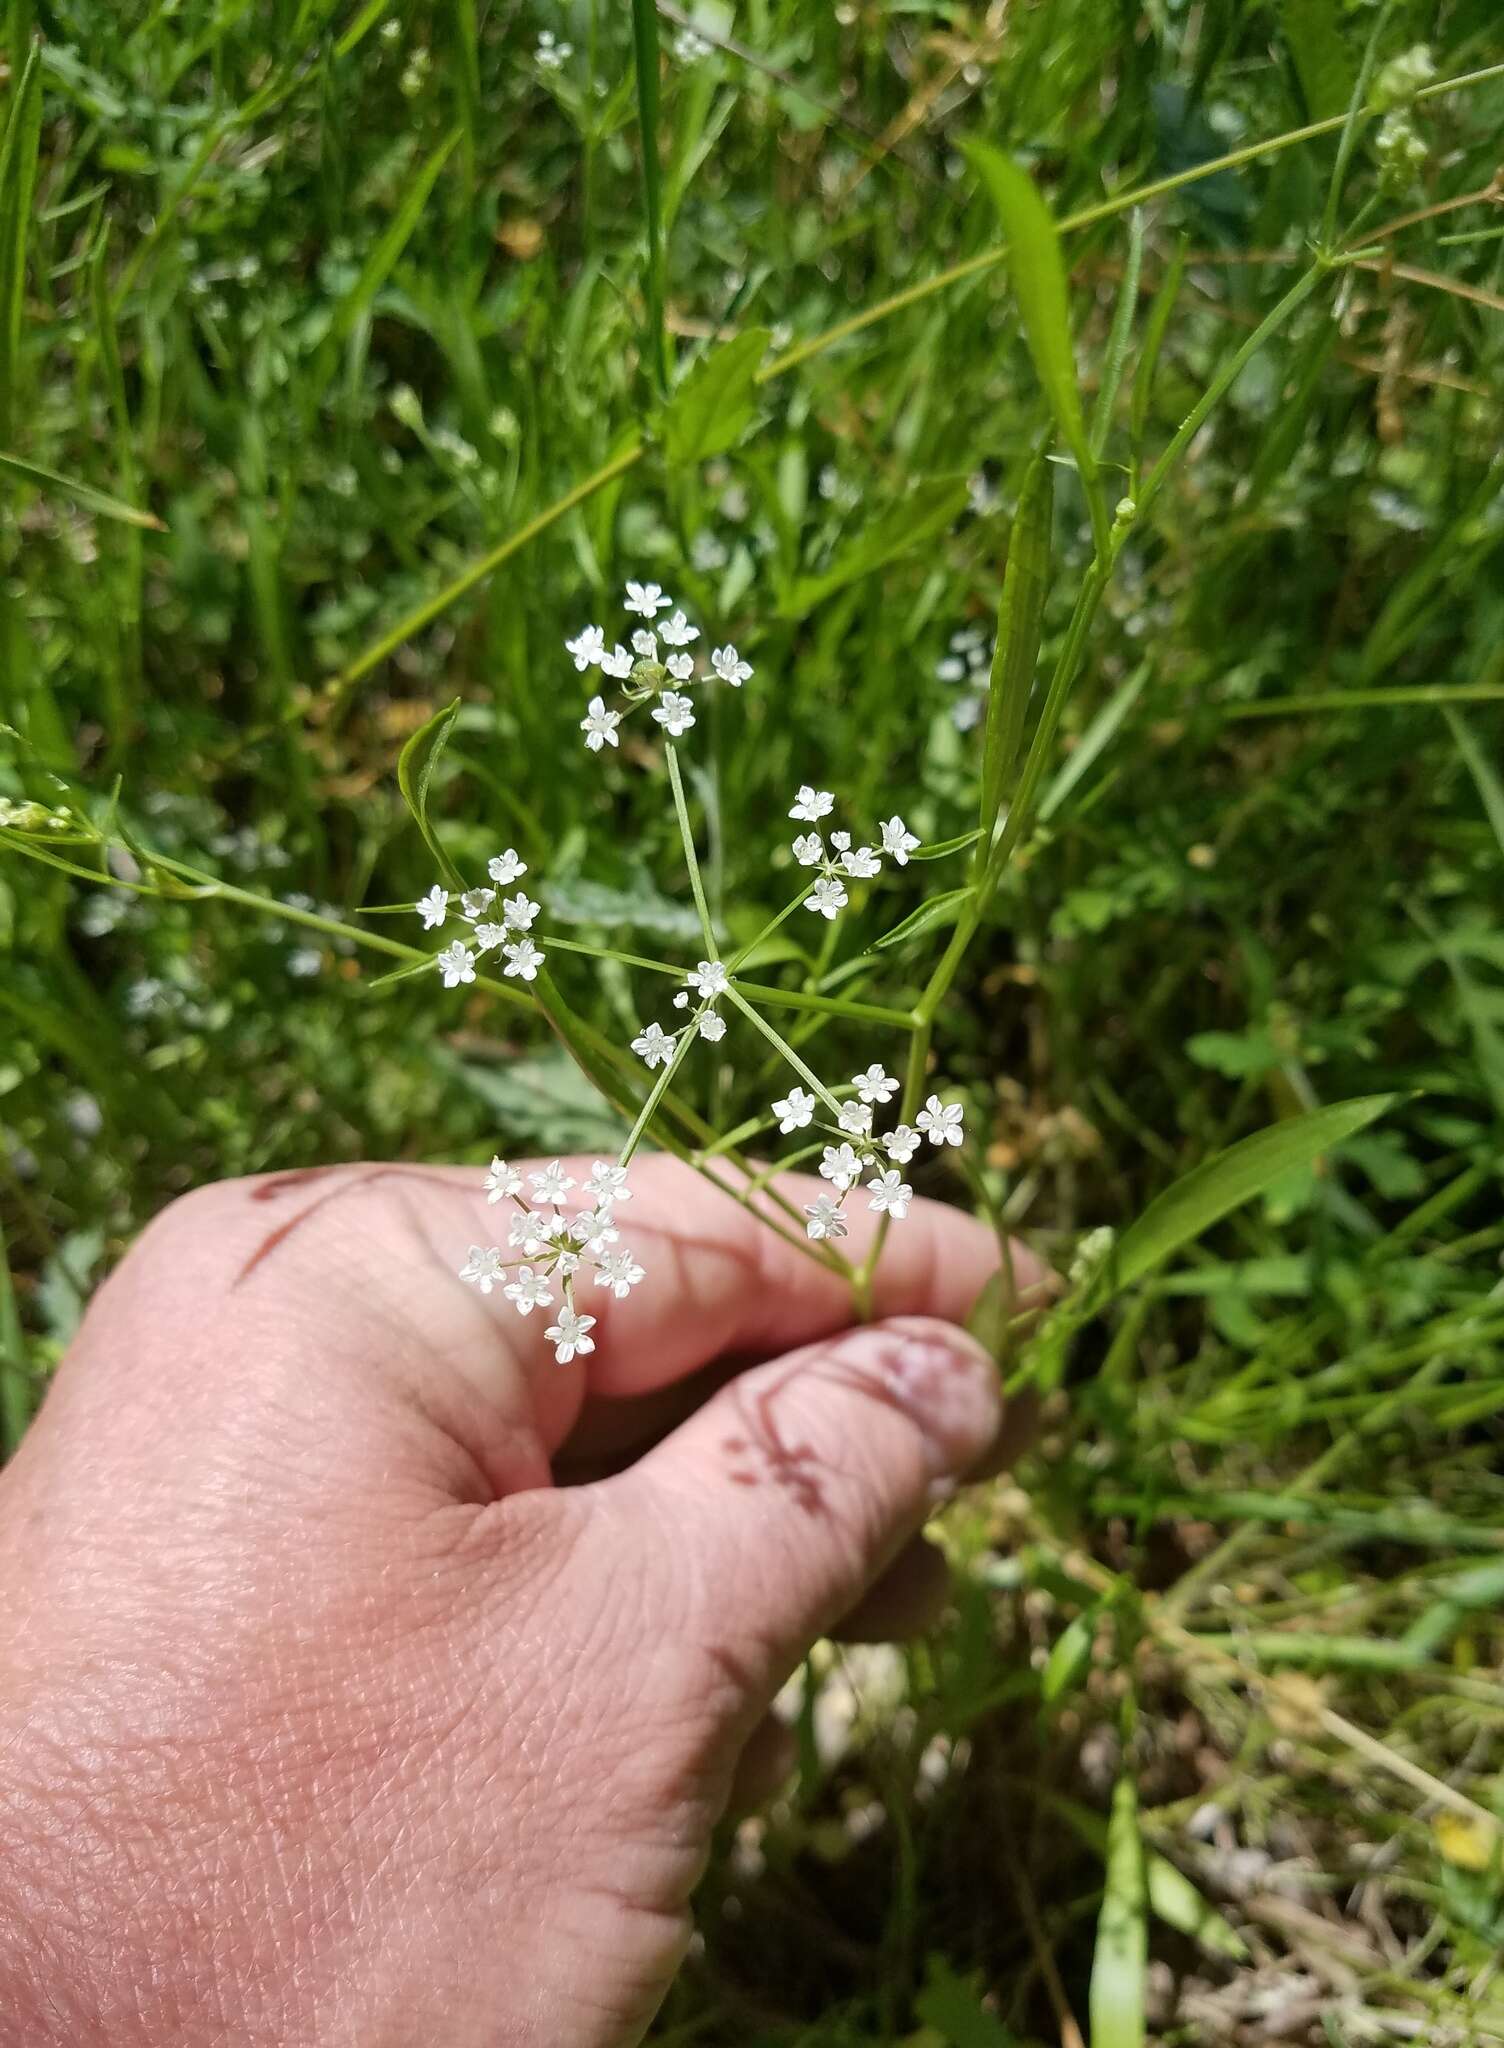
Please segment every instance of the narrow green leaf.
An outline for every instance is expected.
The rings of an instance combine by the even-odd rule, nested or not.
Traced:
[[[1098,1921],[1089,1992],[1090,2048],[1142,2048],[1146,2035],[1147,1924],[1146,1878],[1135,1781],[1126,1768],[1115,1785],[1106,1838],[1106,1883]]]
[[[1151,305],[1136,367],[1130,407],[1130,444],[1136,463],[1142,445],[1159,357],[1166,331],[1178,297],[1186,263],[1186,244],[1184,239],[1178,242]]]
[[[1245,1961],[1249,1952],[1242,1938],[1172,1861],[1145,1845],[1145,1870],[1148,1907],[1155,1916],[1196,1942],[1205,1952],[1233,1961]],[[1052,1794],[1046,1796],[1049,1808],[1062,1816],[1084,1842],[1105,1856],[1108,1842],[1108,1823],[1100,1814],[1062,1795]]]
[[[1350,103],[1356,71],[1338,26],[1336,0],[1282,0],[1281,22],[1311,119],[1322,120],[1340,116]]]
[[[1041,1697],[1046,1705],[1053,1705],[1077,1689],[1088,1668],[1102,1603],[1097,1602],[1072,1619],[1053,1645],[1041,1676]]]
[[[1027,173],[992,145],[973,139],[964,145],[966,154],[986,184],[1009,242],[1008,263],[1032,359],[1062,436],[1076,461],[1084,481],[1089,484],[1095,473],[1082,407],[1072,344],[1066,274],[1054,220]]]
[[[1504,782],[1471,728],[1459,713],[1447,707],[1444,713],[1455,742],[1476,784],[1483,806],[1500,847],[1504,854]]]
[[[969,885],[931,898],[876,941],[867,951],[882,950],[896,946],[923,934],[955,922],[974,893]]]
[[[909,857],[911,861],[933,861],[967,849],[976,843],[981,835],[979,827],[942,841],[927,843],[911,851]]]
[[[929,479],[919,483],[880,514],[837,559],[830,569],[818,575],[799,579],[779,604],[779,616],[790,621],[802,618],[836,592],[951,528],[967,499],[967,485],[963,479]]]
[[[659,34],[656,0],[632,0],[647,261],[645,300],[647,321],[646,358],[651,366],[656,393],[661,396],[668,390],[668,366],[664,319],[665,277],[661,175],[658,128],[659,90]]]
[[[0,145],[0,442],[11,440],[15,415],[27,249],[37,171],[41,118],[40,42],[33,41],[18,85],[12,91],[8,118]]]
[[[416,229],[434,185],[461,137],[457,129],[440,144],[413,178],[389,224],[366,259],[358,277],[335,310],[330,331],[336,340],[345,340],[368,309],[396,265]]]
[[[706,354],[696,363],[674,394],[662,420],[664,447],[671,461],[684,466],[732,448],[750,423],[756,407],[756,378],[770,339],[770,329],[758,327],[747,330]]]
[[[1129,216],[1128,251],[1101,372],[1097,397],[1093,410],[1089,438],[1093,460],[1100,461],[1112,423],[1112,417],[1122,379],[1138,301],[1144,234],[1143,210],[1135,208]]]
[[[1009,540],[987,703],[979,820],[980,841],[979,862],[985,863],[1007,779],[1017,757],[1037,663],[1045,601],[1049,587],[1054,471],[1042,452],[1036,455],[1027,470]]]
[[[128,504],[86,484],[8,453],[0,452],[0,472],[44,491],[68,496],[85,509],[104,517],[139,528],[165,532],[164,523],[150,512]]]
[[[350,54],[385,15],[389,14],[390,0],[367,0],[335,44],[334,55],[339,59]]]
[[[1347,104],[1345,121],[1339,136],[1334,165],[1321,227],[1321,242],[1329,247],[1336,237],[1338,212],[1347,170],[1365,109],[1369,82],[1376,59],[1379,41],[1389,19],[1389,8],[1381,7],[1376,14]]]
[[[428,799],[434,773],[459,712],[461,701],[458,697],[431,718],[406,741],[399,754],[398,777],[400,790],[443,877],[451,887],[463,889],[466,885],[440,843],[428,817]]]
[[[1041,824],[1049,822],[1110,743],[1138,701],[1150,675],[1150,664],[1145,660],[1119,687],[1090,723],[1062,765],[1039,803],[1037,816]]]
[[[1391,1093],[1350,1099],[1281,1122],[1245,1138],[1198,1166],[1157,1197],[1122,1237],[1102,1273],[1113,1296],[1132,1287],[1184,1245],[1197,1238],[1228,1213],[1258,1195],[1282,1175],[1308,1165],[1386,1112],[1398,1098]]]

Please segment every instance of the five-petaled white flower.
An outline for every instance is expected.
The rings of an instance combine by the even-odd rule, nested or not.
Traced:
[[[620,1233],[614,1226],[610,1204],[606,1203],[598,1210],[581,1212],[574,1220],[571,1231],[574,1241],[594,1259],[603,1256],[607,1248],[619,1239]]]
[[[717,1043],[724,1038],[727,1029],[725,1019],[712,1009],[702,1017],[699,1024],[699,1034],[706,1042]]]
[[[586,717],[580,721],[580,728],[586,735],[585,745],[593,752],[598,752],[607,744],[614,748],[619,744],[616,729],[621,721],[621,712],[607,708],[602,697],[597,695],[590,699]]]
[[[599,1259],[596,1264],[595,1285],[609,1289],[616,1299],[625,1299],[632,1288],[645,1277],[644,1270],[637,1264],[633,1254],[624,1248]]]
[[[586,624],[576,637],[565,641],[566,650],[573,658],[576,671],[581,672],[600,662],[605,650],[603,628],[593,624]]]
[[[529,931],[541,905],[526,896],[525,892],[519,891],[513,898],[503,900],[502,907],[505,924],[516,931]]]
[[[849,899],[843,882],[836,876],[821,876],[813,885],[804,906],[832,921],[841,909],[845,907]]]
[[[416,903],[415,908],[422,921],[424,929],[433,929],[444,924],[449,898],[447,893],[436,883],[424,898]]]
[[[834,808],[834,794],[827,791],[819,791],[808,785],[801,785],[798,790],[795,803],[788,812],[791,818],[815,824]]]
[[[435,956],[435,962],[441,974],[446,989],[475,981],[475,957],[467,946],[457,940]]]
[[[881,860],[874,849],[864,847],[842,852],[841,861],[847,875],[857,879],[867,879],[875,876],[881,872]]]
[[[678,609],[657,628],[665,645],[671,648],[681,648],[689,645],[699,637],[699,629],[689,624],[682,609]]]
[[[530,1266],[524,1265],[519,1268],[515,1279],[505,1287],[504,1292],[519,1314],[525,1317],[536,1307],[545,1307],[552,1304],[554,1297],[547,1273],[536,1271]]]
[[[460,906],[462,914],[467,920],[473,923],[480,919],[495,899],[496,891],[490,888],[478,887],[461,893]]]
[[[629,580],[626,587],[625,609],[651,621],[655,618],[658,611],[669,607],[673,601],[663,593],[661,586],[656,583],[643,584]]]
[[[556,1240],[565,1220],[557,1211],[521,1211],[512,1217],[508,1241],[513,1248],[520,1248],[531,1256],[548,1251]]]
[[[836,853],[843,855],[847,852],[851,845],[851,835],[849,831],[841,830],[834,830],[831,835],[831,844]]]
[[[687,653],[677,652],[667,655],[666,665],[669,675],[676,681],[685,682],[691,679],[694,669],[694,657]]]
[[[504,1198],[518,1193],[522,1185],[522,1178],[515,1168],[499,1156],[493,1157],[484,1182],[488,1203],[494,1203]]]
[[[702,959],[695,968],[686,973],[686,981],[702,999],[712,1000],[723,994],[729,985],[729,975],[723,962]]]
[[[876,1063],[872,1063],[865,1071],[854,1076],[852,1082],[863,1102],[886,1104],[898,1090],[898,1082]]]
[[[539,1204],[559,1205],[576,1184],[573,1178],[565,1174],[562,1161],[549,1161],[541,1170],[529,1174],[529,1183],[533,1199]]]
[[[797,835],[792,842],[792,850],[796,859],[801,866],[816,866],[824,859],[825,853],[823,841],[818,833],[812,832],[802,835]]]
[[[844,1142],[839,1145],[825,1147],[818,1171],[821,1176],[843,1190],[850,1188],[860,1176],[861,1160],[852,1146]]]
[[[807,1235],[814,1240],[838,1239],[847,1236],[847,1225],[838,1203],[830,1196],[820,1195],[804,1210],[807,1220]]]
[[[514,848],[508,847],[502,854],[492,857],[488,863],[487,872],[492,882],[504,886],[510,885],[518,880],[528,871],[526,862],[521,859]]]
[[[907,1215],[912,1196],[912,1188],[904,1182],[896,1168],[877,1173],[865,1186],[871,1197],[869,1207],[875,1212],[887,1214],[895,1220],[901,1220]]]
[[[964,1137],[963,1124],[964,1112],[962,1104],[944,1104],[938,1096],[933,1094],[927,1100],[925,1107],[916,1118],[917,1127],[937,1146],[949,1145],[960,1146]]]
[[[650,1069],[660,1064],[666,1065],[673,1056],[675,1048],[674,1037],[665,1033],[657,1021],[648,1025],[640,1035],[631,1042],[631,1050],[644,1060]]]
[[[631,638],[632,649],[640,658],[654,663],[658,657],[657,641],[654,633],[646,629],[640,628],[633,631]]]
[[[678,737],[695,724],[693,702],[688,696],[671,691],[664,691],[651,714],[652,718],[663,726],[671,737]]]
[[[603,673],[619,680],[629,677],[634,665],[634,657],[631,652],[617,642],[610,651],[601,655],[600,664]]]
[[[901,816],[895,815],[880,825],[882,852],[889,856],[900,866],[907,865],[910,855],[921,843],[918,837],[909,830]]]
[[[492,922],[480,922],[473,928],[472,941],[481,952],[491,950],[503,944],[510,935],[508,925]]]
[[[493,1286],[500,1281],[504,1270],[500,1249],[495,1246],[470,1245],[468,1257],[458,1276],[461,1280],[478,1287],[483,1294],[489,1295]]]
[[[919,1147],[920,1141],[919,1133],[908,1124],[899,1124],[880,1141],[890,1158],[900,1165],[907,1164]]]
[[[524,936],[515,942],[503,945],[504,965],[503,971],[505,976],[517,976],[528,982],[532,982],[545,959],[545,954],[529,937]]]
[[[585,1183],[585,1191],[597,1205],[628,1201],[633,1197],[628,1182],[628,1170],[625,1166],[598,1160],[593,1165],[591,1172]]]
[[[837,1120],[840,1129],[850,1135],[863,1137],[870,1136],[873,1122],[873,1110],[869,1102],[848,1102],[839,1105]]]
[[[721,680],[734,687],[740,687],[754,672],[752,666],[740,657],[734,645],[729,643],[723,647],[714,649],[711,656],[712,667]]]
[[[578,1313],[566,1306],[559,1311],[558,1321],[547,1329],[545,1334],[555,1347],[556,1363],[567,1364],[577,1356],[592,1353],[596,1347],[588,1333],[595,1327],[596,1318]]]
[[[806,1127],[811,1123],[816,1105],[816,1097],[796,1085],[786,1098],[774,1102],[772,1106],[774,1115],[779,1119],[780,1134],[788,1135],[795,1131]]]

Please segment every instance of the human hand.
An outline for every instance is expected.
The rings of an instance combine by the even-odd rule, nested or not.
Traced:
[[[363,1165],[211,1185],[164,1212],[101,1290],[32,1430],[0,1484],[0,2038],[29,2048],[240,2043],[614,2048],[638,2040],[681,1957],[712,1828],[735,1790],[767,1775],[769,1701],[821,1632],[897,1633],[924,1623],[937,1598],[936,1559],[913,1541],[936,1491],[1007,1451],[993,1365],[956,1328],[998,1260],[993,1237],[958,1211],[923,1202],[888,1240],[876,1277],[876,1322],[852,1331],[844,1287],[671,1160],[634,1166],[629,1238],[652,1282],[599,1308],[594,1355],[557,1366],[540,1326],[455,1281],[465,1244],[492,1234],[477,1172]],[[560,1485],[569,1465],[605,1476]],[[1019,1251],[1020,1286],[1041,1276]]]

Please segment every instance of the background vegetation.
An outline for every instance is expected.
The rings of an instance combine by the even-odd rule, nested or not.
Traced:
[[[654,318],[630,14],[605,4],[8,0],[8,135],[0,171],[0,895],[0,1384],[7,1441],[17,1438],[92,1284],[156,1207],[203,1178],[360,1154],[456,1157],[604,1142],[603,1113],[559,1049],[484,999],[441,1009],[430,981],[370,996],[355,905],[411,901],[432,878],[394,783],[399,745],[452,696],[463,704],[432,807],[462,864],[515,842],[540,878],[551,927],[612,944],[695,947],[662,781],[578,750],[579,691],[559,642],[632,574],[656,577],[755,661],[759,686],[719,700],[703,773],[716,899],[754,930],[788,895],[770,855],[801,779],[941,840],[972,821],[979,757],[968,646],[990,642],[1019,482],[1049,418],[965,139],[983,137],[1029,165],[1067,236],[1080,379],[1091,402],[1123,295],[1129,229],[1103,199],[1153,185],[1111,461],[1126,461],[1134,403],[1155,451],[1324,234],[1363,248],[1245,371],[1125,551],[1067,716],[1043,813],[990,916],[983,965],[945,1009],[938,1056],[984,1128],[989,1199],[1062,1266],[1202,1157],[1295,1109],[1383,1089],[1401,1098],[1382,1123],[1274,1187],[1082,1333],[1023,1470],[947,1513],[956,1609],[940,1636],[909,1653],[816,1654],[803,1689],[804,1772],[782,1802],[729,1837],[703,1890],[700,1939],[657,2037],[708,2043],[1125,2043],[1504,2041],[1501,1737],[1504,929],[1500,156],[1504,78],[1408,96],[1504,58],[1493,0],[954,4],[702,0],[697,44],[660,8],[663,292],[672,378],[759,324],[773,343],[736,444],[704,462],[673,461],[652,432]],[[134,895],[38,863],[76,855],[39,811],[59,805],[226,884],[212,901]],[[1057,469],[1050,653],[1091,544],[1080,491]],[[627,970],[588,971],[569,990],[617,1040],[641,1012]],[[717,1115],[766,1098],[757,1062],[702,1076]],[[779,970],[812,988],[873,935],[855,932],[839,959],[788,953]],[[918,937],[888,968],[916,988],[937,941]],[[1323,224],[1338,153],[1350,149],[1338,216]]]

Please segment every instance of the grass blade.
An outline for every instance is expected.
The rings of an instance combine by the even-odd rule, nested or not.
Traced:
[[[18,86],[14,89],[0,152],[0,441],[10,442],[15,417],[27,246],[36,178],[41,121],[40,44],[33,42]]]
[[[1172,1861],[1146,1846],[1144,1860],[1148,1909],[1167,1925],[1190,1937],[1206,1952],[1231,1961],[1245,1961],[1249,1952],[1241,1936]],[[1108,1823],[1096,1811],[1062,1795],[1048,1795],[1048,1808],[1062,1816],[1086,1844],[1105,1856],[1108,1842]]]
[[[1142,2048],[1146,2033],[1147,1897],[1143,1843],[1139,1825],[1136,1783],[1126,1767],[1115,1785],[1106,1838],[1106,1883],[1098,1921],[1089,1995],[1091,2048]]]
[[[1475,782],[1486,813],[1502,852],[1504,852],[1504,782],[1484,751],[1472,729],[1460,714],[1447,705],[1444,714],[1458,749]]]
[[[1177,245],[1152,302],[1136,369],[1130,407],[1130,443],[1135,467],[1139,459],[1159,357],[1167,327],[1177,301],[1186,263],[1186,245],[1183,239]]]
[[[966,144],[967,155],[986,184],[1008,240],[1011,276],[1030,353],[1060,432],[1075,459],[1092,511],[1093,527],[1100,551],[1107,529],[1081,402],[1072,342],[1066,272],[1054,220],[1027,173],[991,145],[974,140]]]
[[[644,209],[647,239],[646,308],[646,353],[657,397],[663,398],[668,392],[668,369],[664,317],[664,263],[661,170],[658,134],[659,110],[659,33],[655,0],[632,0]]]
[[[1106,443],[1122,378],[1138,300],[1144,236],[1143,213],[1136,208],[1129,216],[1129,238],[1127,258],[1110,332],[1089,434],[1089,443],[1094,461],[1099,461]]]
[[[1151,664],[1144,662],[1134,670],[1092,720],[1064,762],[1039,803],[1037,817],[1041,824],[1048,823],[1111,742],[1136,704],[1149,678]]]
[[[1018,753],[1037,664],[1045,602],[1049,586],[1053,501],[1053,471],[1042,453],[1035,456],[1026,474],[1010,538],[999,611],[987,706],[976,862],[978,873],[985,869],[1005,784]]]
[[[434,774],[459,712],[462,699],[457,697],[411,735],[400,751],[398,765],[398,779],[401,793],[446,882],[453,888],[464,888],[464,882],[440,843],[428,817],[428,800]]]
[[[334,313],[331,330],[334,340],[343,341],[364,315],[399,260],[417,226],[432,189],[460,138],[460,130],[455,130],[441,143],[414,177],[392,219],[367,258],[357,279]]]
[[[148,511],[127,503],[80,481],[0,450],[0,472],[48,493],[59,493],[72,499],[83,508],[105,518],[147,530],[166,531],[164,522]]]

